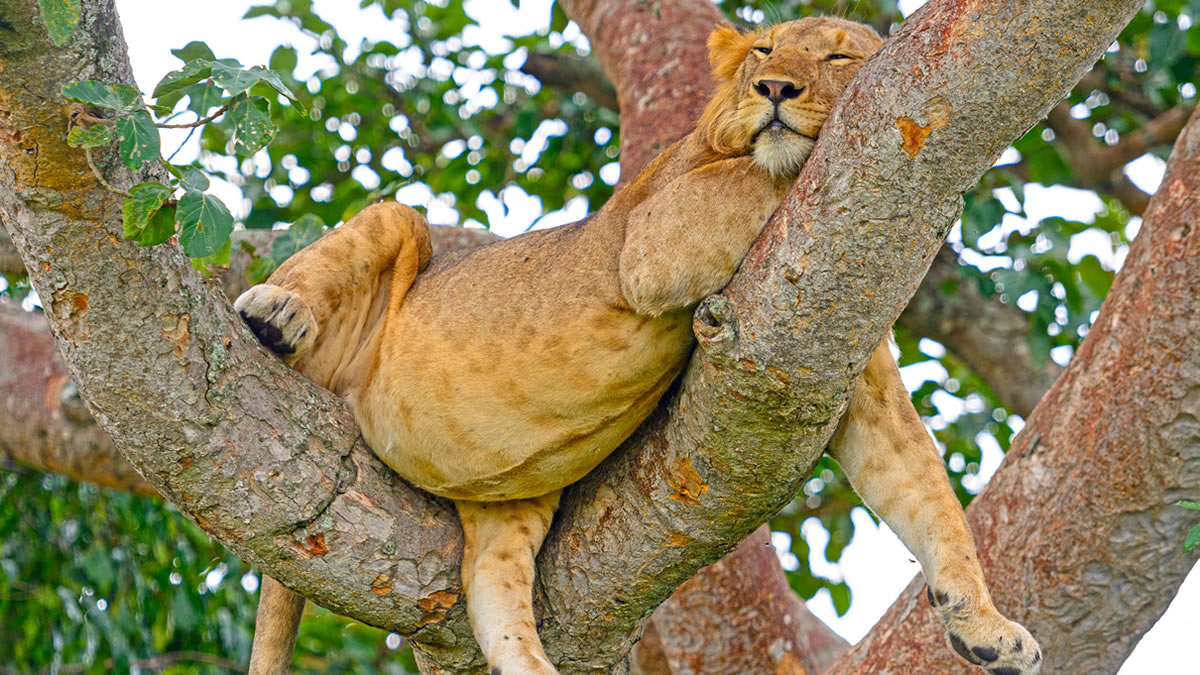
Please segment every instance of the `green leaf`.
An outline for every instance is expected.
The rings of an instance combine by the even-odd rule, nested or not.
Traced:
[[[261,79],[261,75],[252,68],[247,70],[225,62],[230,60],[225,60],[212,63],[212,78],[231,96],[235,96],[246,91]]]
[[[836,584],[832,584],[828,587],[835,610],[839,616],[844,616],[851,604],[851,593],[848,585],[843,582]]]
[[[119,117],[116,122],[116,133],[119,140],[119,147],[120,153],[127,167],[131,169],[138,169],[144,161],[153,161],[160,158],[160,140],[158,130],[148,112],[140,111],[126,117]]]
[[[186,254],[192,258],[204,258],[217,252],[228,241],[233,228],[233,218],[223,203],[215,197],[195,190],[190,190],[184,194],[177,207],[177,221],[180,226],[180,242]]]
[[[189,166],[190,167],[183,167],[180,173],[180,186],[189,191],[197,191],[202,192],[208,189],[210,185],[210,181],[204,172],[198,168]]]
[[[1190,552],[1200,544],[1200,525],[1195,525],[1189,532],[1184,543],[1185,552]]]
[[[165,207],[158,210],[150,220],[148,224],[136,240],[142,246],[153,246],[167,241],[176,231],[176,209],[172,207]]]
[[[1187,509],[1200,510],[1200,503],[1184,500],[1182,500],[1177,503],[1177,505]]]
[[[88,105],[125,112],[131,112],[141,107],[140,96],[135,88],[121,84],[111,86],[92,80],[77,82],[72,82],[63,88],[62,93],[68,99]]]
[[[189,99],[188,109],[202,118],[207,116],[209,111],[223,105],[225,100],[222,90],[211,81],[204,81],[181,90],[181,94],[187,95]]]
[[[242,156],[252,155],[271,141],[276,129],[270,118],[270,103],[262,96],[247,97],[244,93],[234,99],[227,113],[227,119],[233,126],[233,145],[235,154]]]
[[[170,189],[162,184],[155,182],[147,182],[133,186],[130,190],[131,197],[125,198],[123,206],[124,237],[128,240],[138,240],[144,229],[150,222],[151,217],[155,215],[170,196]]]
[[[62,47],[75,31],[81,18],[81,0],[39,0],[40,7],[43,21],[53,42],[57,46]]]
[[[280,11],[277,7],[269,5],[263,6],[251,6],[242,17],[244,19],[250,19],[262,16],[269,16],[279,18],[283,17]]]
[[[962,235],[963,243],[972,248],[977,246],[978,238],[1000,223],[1006,211],[1001,202],[996,198],[989,196],[982,198],[974,193],[967,193],[964,197],[964,210],[962,216]]]
[[[210,255],[199,258],[192,258],[193,267],[208,276],[212,273],[209,268],[210,265],[228,265],[231,258],[232,240],[228,238],[220,248]]]
[[[316,241],[324,233],[325,225],[321,218],[313,214],[305,214],[292,224],[289,229],[277,237],[272,244],[272,259],[279,266],[291,256],[308,245]]]
[[[198,60],[215,61],[216,57],[206,43],[202,41],[193,41],[179,49],[171,50],[171,53],[185,63]]]
[[[89,128],[73,127],[68,134],[68,146],[75,147],[92,148],[106,145],[112,141],[113,137],[112,129],[106,124],[97,124]]]
[[[273,51],[268,63],[270,69],[276,73],[282,74],[291,77],[298,63],[298,56],[295,48],[288,46],[280,46]]]
[[[153,91],[153,96],[158,98],[192,86],[210,77],[212,72],[213,62],[204,60],[188,61],[183,68],[169,73],[162,78]]]
[[[293,102],[302,112],[306,110],[302,103],[291,90],[290,88],[285,85],[278,73],[259,67],[254,67],[250,71],[256,71],[262,81]]]
[[[255,257],[246,270],[245,275],[247,282],[251,284],[256,284],[263,283],[278,266],[272,257],[263,256],[261,257]]]

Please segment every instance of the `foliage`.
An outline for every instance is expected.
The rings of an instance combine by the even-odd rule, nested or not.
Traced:
[[[1184,547],[1186,552],[1190,552],[1200,544],[1200,523],[1191,528],[1185,539]],[[1183,500],[1177,503],[1178,505],[1185,508],[1196,510],[1200,510],[1200,503]]]
[[[205,193],[210,181],[196,167],[179,167],[163,159],[158,128],[176,126],[166,122],[156,122],[151,112],[171,120],[175,105],[188,98],[187,110],[200,119],[181,126],[200,127],[224,117],[219,126],[228,130],[228,150],[240,157],[249,157],[267,145],[277,130],[271,118],[271,102],[265,97],[250,92],[273,90],[280,105],[294,108],[303,116],[304,107],[276,73],[258,66],[244,68],[234,59],[217,59],[205,44],[196,41],[172,53],[185,62],[182,68],[167,74],[154,89],[155,104],[147,106],[138,90],[124,84],[107,84],[90,80],[71,83],[63,89],[64,97],[88,107],[74,118],[75,125],[68,132],[68,144],[83,149],[94,169],[90,150],[117,142],[120,156],[129,169],[137,170],[146,162],[161,162],[172,175],[168,186],[150,181],[133,186],[126,195],[123,210],[125,238],[147,246],[161,244],[177,233],[184,252],[203,270],[210,264],[228,264],[234,220],[229,210],[217,197]],[[178,200],[170,198],[175,191],[183,193]]]
[[[256,602],[257,574],[162,500],[128,495],[72,481],[61,476],[11,470],[0,474],[0,598],[0,639],[5,645],[5,666],[19,672],[36,672],[48,667],[79,666],[88,671],[103,669],[125,672],[148,657],[195,652],[241,666],[248,660]],[[416,672],[410,653],[398,656],[384,644],[384,632],[331,614],[323,610],[309,612],[298,640],[296,664],[300,672]],[[171,667],[171,673],[229,672],[218,664],[181,659]]]

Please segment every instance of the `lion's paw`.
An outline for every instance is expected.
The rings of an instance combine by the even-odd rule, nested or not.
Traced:
[[[234,306],[251,330],[263,345],[275,352],[286,357],[298,356],[308,350],[315,342],[319,328],[311,310],[299,295],[274,285],[262,284],[253,287],[244,293],[235,301]]]
[[[1007,619],[994,610],[989,603],[985,609],[973,612],[964,609],[971,603],[950,594],[927,590],[927,596],[931,605],[937,610],[947,630],[948,644],[964,659],[984,669],[992,675],[1034,675],[1040,671],[1042,656],[1039,645],[1029,632],[1022,625]]]

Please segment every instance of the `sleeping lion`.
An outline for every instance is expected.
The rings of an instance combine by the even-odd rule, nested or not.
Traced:
[[[431,259],[426,222],[415,210],[395,203],[375,204],[288,260],[264,283],[242,294],[235,306],[261,341],[302,373],[348,400],[370,448],[397,473],[421,489],[455,500],[466,536],[461,576],[473,632],[494,674],[557,673],[540,645],[530,604],[534,563],[563,488],[587,474],[636,429],[684,367],[694,344],[691,316],[699,301],[725,287],[801,168],[836,98],[882,41],[870,28],[840,19],[805,18],[750,34],[719,26],[708,41],[716,89],[695,130],[663,153],[591,218],[577,223]],[[827,452],[839,461],[856,490],[919,559],[952,648],[995,675],[1036,673],[1042,654],[1025,628],[1004,618],[992,604],[966,522],[937,452],[910,402],[885,338],[868,363]],[[303,599],[269,579],[264,583],[251,672],[286,671]]]

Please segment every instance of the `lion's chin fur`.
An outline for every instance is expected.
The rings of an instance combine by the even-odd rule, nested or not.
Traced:
[[[774,136],[769,138],[765,134],[754,144],[753,155],[756,163],[776,177],[796,177],[812,150],[815,143],[813,139],[793,132],[779,131],[777,132],[766,132]]]

